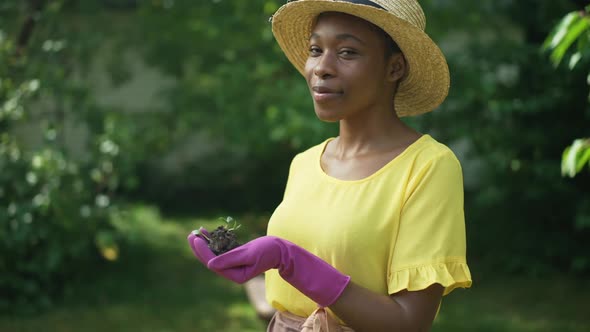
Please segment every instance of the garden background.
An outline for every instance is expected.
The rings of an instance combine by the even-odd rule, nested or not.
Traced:
[[[188,232],[200,226],[216,227],[219,217],[231,215],[242,224],[239,233],[243,241],[263,234],[268,217],[281,199],[290,160],[295,154],[337,133],[335,124],[323,124],[315,118],[305,83],[284,57],[273,39],[268,19],[284,0],[1,0],[0,5],[0,331],[179,331],[264,331],[264,325],[248,301],[243,288],[210,273],[193,258],[185,239]],[[590,297],[590,173],[588,166],[590,118],[588,77],[590,40],[585,1],[547,0],[420,0],[428,18],[427,30],[447,55],[452,79],[449,98],[436,112],[404,120],[451,147],[462,162],[465,180],[468,257],[474,280],[473,289],[455,291],[445,299],[432,331],[590,331],[587,301]]]

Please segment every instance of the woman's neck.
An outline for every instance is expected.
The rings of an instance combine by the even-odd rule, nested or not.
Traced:
[[[422,135],[409,127],[397,117],[397,115],[392,111],[378,114],[368,114],[364,112],[359,113],[366,116],[349,118],[341,120],[338,138],[334,140],[332,152],[339,158],[348,159],[363,155],[387,151],[411,144]]]

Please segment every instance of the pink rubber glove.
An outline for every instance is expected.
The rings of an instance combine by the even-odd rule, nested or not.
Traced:
[[[241,284],[270,269],[276,268],[283,279],[321,306],[328,307],[336,301],[350,281],[350,277],[343,274],[321,259],[302,248],[288,241],[272,236],[262,236],[221,255],[217,256],[208,248],[207,241],[202,238],[191,233],[188,238],[191,247],[196,257],[211,270],[224,277],[237,283]],[[200,231],[206,234],[206,230],[202,229]]]

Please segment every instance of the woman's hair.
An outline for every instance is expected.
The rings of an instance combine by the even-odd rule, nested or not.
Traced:
[[[392,37],[381,28],[374,24],[368,21],[350,14],[343,13],[337,12],[325,12],[318,15],[315,20],[314,26],[322,16],[326,14],[335,14],[333,13],[348,15],[364,21],[369,24],[370,28],[376,32],[384,40],[385,50],[385,55],[384,53],[386,59],[395,54],[401,53],[401,49],[399,47],[395,42]]]

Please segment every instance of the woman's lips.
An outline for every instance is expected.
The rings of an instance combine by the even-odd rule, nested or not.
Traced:
[[[312,89],[312,94],[314,101],[319,102],[323,102],[332,100],[338,98],[342,96],[342,92],[340,92],[325,86],[313,86]]]

